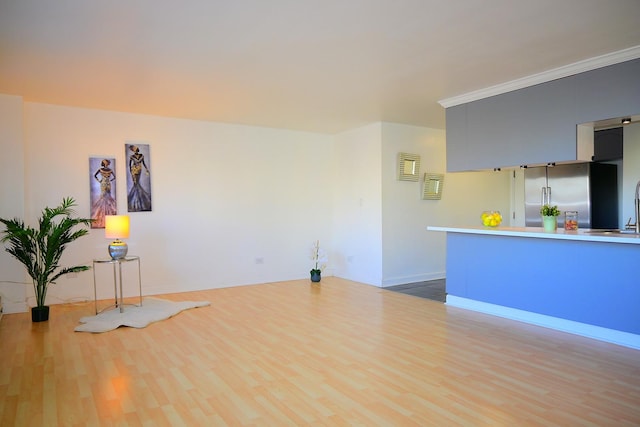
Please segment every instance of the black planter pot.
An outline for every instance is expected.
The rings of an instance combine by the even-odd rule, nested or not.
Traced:
[[[48,321],[49,317],[49,306],[37,306],[31,308],[32,322],[39,322]]]
[[[312,282],[320,282],[321,278],[321,273],[319,272],[313,272],[310,277]]]

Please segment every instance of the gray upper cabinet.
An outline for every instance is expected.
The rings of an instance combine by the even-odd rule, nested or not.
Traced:
[[[460,105],[447,108],[447,172],[477,170],[582,160],[590,160],[590,158],[580,158],[577,149],[576,125],[580,123],[623,115],[640,113],[640,60],[635,60],[589,72],[556,80]]]
[[[623,116],[640,114],[640,59],[609,66],[579,74],[573,77],[576,82],[576,95],[577,117],[578,123],[583,123],[619,117]]]
[[[467,118],[466,114],[467,108],[467,104],[460,104],[446,109],[446,147],[447,171],[458,171],[472,169],[470,166],[473,163],[468,160],[473,160],[466,156],[467,138]]]

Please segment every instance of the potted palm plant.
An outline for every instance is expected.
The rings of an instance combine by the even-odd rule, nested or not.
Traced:
[[[0,218],[5,227],[0,241],[6,244],[5,250],[24,265],[32,281],[36,299],[36,306],[31,309],[33,322],[46,321],[49,316],[49,308],[45,303],[48,287],[58,278],[66,274],[89,270],[89,266],[80,265],[71,267],[60,267],[59,262],[61,257],[68,244],[88,233],[88,228],[75,228],[79,226],[90,226],[93,219],[77,218],[72,217],[75,201],[71,196],[63,199],[62,203],[54,208],[45,207],[38,221],[38,228],[26,226],[23,220],[17,218],[9,219]]]
[[[544,231],[555,231],[557,227],[557,218],[560,214],[560,211],[557,206],[553,206],[546,204],[541,207],[540,212],[542,216],[543,225]]]

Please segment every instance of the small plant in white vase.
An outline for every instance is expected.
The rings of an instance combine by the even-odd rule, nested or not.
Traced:
[[[557,227],[557,218],[560,214],[560,211],[556,205],[545,204],[541,207],[540,212],[542,216],[543,225],[544,231],[555,231]]]
[[[552,206],[548,204],[546,204],[541,207],[540,212],[542,216],[552,216],[556,217],[560,215],[560,211],[556,205]]]
[[[316,240],[312,246],[311,251],[311,258],[313,263],[313,267],[310,271],[311,282],[320,282],[321,278],[321,274],[322,270],[327,266],[324,264],[327,260],[325,251],[321,247],[320,249],[319,240]]]

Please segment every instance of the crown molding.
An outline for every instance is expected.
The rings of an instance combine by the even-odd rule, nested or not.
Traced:
[[[467,93],[437,101],[442,107],[447,108],[523,88],[569,76],[628,61],[640,58],[640,45],[592,58],[536,74]]]

